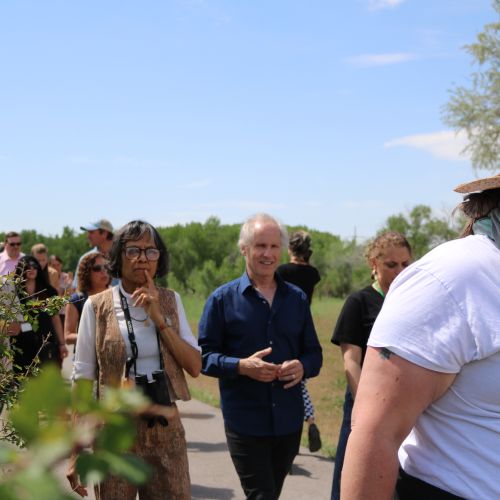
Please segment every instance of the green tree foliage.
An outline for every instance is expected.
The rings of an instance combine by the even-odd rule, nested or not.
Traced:
[[[244,260],[237,245],[240,228],[239,224],[222,225],[217,217],[211,217],[204,223],[194,222],[183,225],[179,224],[169,227],[161,227],[157,229],[166,242],[170,257],[170,271],[167,279],[160,280],[160,284],[169,286],[184,294],[189,293],[205,298],[215,289],[222,284],[240,276],[244,269]],[[316,295],[342,297],[370,283],[370,271],[363,256],[365,243],[354,240],[343,240],[339,236],[305,227],[294,226],[288,228],[290,232],[303,228],[311,234],[313,253],[310,263],[319,269],[322,279],[315,291]],[[457,235],[456,229],[445,220],[435,217],[429,207],[420,205],[413,208],[408,215],[399,214],[389,217],[382,231],[390,229],[399,231],[408,236],[414,248],[415,257],[420,257],[432,247]],[[64,260],[66,269],[73,270],[81,254],[88,249],[85,233],[77,233],[65,226],[62,235],[46,237],[33,231],[22,231],[24,250],[30,248],[33,243],[43,242],[48,246],[49,252],[59,254]],[[282,262],[289,260],[285,248],[282,255]]]
[[[478,34],[476,43],[464,46],[466,50],[472,55],[474,61],[479,67],[478,71],[472,74],[470,89],[460,85],[452,90],[450,99],[444,111],[444,121],[458,131],[465,131],[469,142],[464,151],[471,154],[473,167],[497,171],[500,165],[500,21],[485,25],[482,32]],[[497,19],[500,12],[500,0],[493,0],[493,6],[497,14]]]
[[[429,206],[423,205],[416,205],[407,215],[399,214],[388,217],[385,226],[377,233],[380,234],[386,231],[397,231],[406,236],[412,247],[413,253],[413,258],[418,259],[434,247],[444,242],[457,237],[458,233],[457,229],[452,226],[446,218],[439,218],[433,215],[432,210]]]

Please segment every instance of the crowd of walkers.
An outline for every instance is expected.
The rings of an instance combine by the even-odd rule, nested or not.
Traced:
[[[276,218],[262,213],[248,218],[242,225],[238,245],[246,263],[241,277],[219,287],[208,297],[199,324],[198,339],[192,334],[179,293],[154,284],[170,270],[167,246],[154,226],[143,221],[133,220],[115,232],[107,219],[83,227],[93,248],[81,257],[74,273],[63,272],[63,262],[42,244],[33,245],[30,254],[22,254],[20,233],[7,232],[0,258],[0,276],[14,276],[16,298],[21,304],[34,297],[43,299],[59,295],[70,298],[63,311],[39,314],[37,328],[24,319],[10,323],[7,330],[15,349],[13,370],[28,373],[35,360],[60,364],[74,345],[72,381],[95,380],[95,396],[100,399],[107,387],[119,387],[124,381],[135,383],[150,399],[151,404],[136,422],[136,440],[130,451],[150,464],[154,472],[145,485],[137,487],[113,475],[95,486],[96,499],[189,499],[190,485],[186,440],[176,401],[191,398],[184,373],[218,377],[227,446],[246,499],[277,500],[299,448],[304,422],[307,426],[310,451],[321,449],[321,439],[306,381],[319,374],[324,358],[310,310],[314,288],[321,276],[311,262],[311,238],[305,230],[289,234]],[[340,347],[346,378],[346,390],[331,492],[331,499],[499,499],[500,399],[497,383],[500,367],[500,175],[461,184],[454,190],[466,196],[458,208],[468,222],[461,238],[441,245],[413,263],[410,242],[401,234],[392,231],[377,236],[365,249],[373,283],[348,297],[333,329],[332,343]],[[89,493],[77,474],[77,451],[69,459],[68,479],[73,490],[83,497]],[[282,253],[286,248],[291,262],[280,265]]]

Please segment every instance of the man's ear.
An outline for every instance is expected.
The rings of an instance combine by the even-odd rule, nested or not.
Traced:
[[[241,248],[240,246],[240,251],[243,256],[246,257],[247,255],[247,248],[246,246],[242,246]]]

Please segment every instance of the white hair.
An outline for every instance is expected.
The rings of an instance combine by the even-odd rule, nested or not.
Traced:
[[[285,226],[279,221],[277,219],[266,213],[258,213],[248,218],[241,226],[238,244],[240,250],[248,246],[252,243],[257,223],[268,223],[276,225],[280,232],[281,248],[287,248],[289,240],[288,232]]]

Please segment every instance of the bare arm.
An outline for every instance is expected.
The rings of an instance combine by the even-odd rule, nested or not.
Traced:
[[[66,346],[62,324],[59,314],[55,314],[55,315],[51,317],[52,324],[54,328],[57,337],[61,358],[64,358],[68,356],[68,350]]]
[[[366,355],[353,413],[352,430],[348,443],[342,474],[341,497],[350,500],[372,499],[389,500],[393,498],[398,468],[397,450],[414,425],[419,415],[434,401],[443,395],[453,382],[455,375],[436,372],[418,366],[395,355],[385,349],[369,348]]]
[[[361,374],[361,368],[362,348],[356,345],[347,343],[340,343],[344,364],[344,369],[348,385],[352,394],[355,399]]]
[[[169,350],[173,355],[181,367],[189,373],[192,377],[196,377],[200,374],[201,368],[201,356],[199,351],[190,345],[176,334],[173,329],[168,326],[164,323],[157,325],[160,331],[162,339],[164,340]]]
[[[65,313],[64,336],[67,344],[75,344],[77,337],[77,332],[79,317],[78,310],[72,303],[66,304]]]

